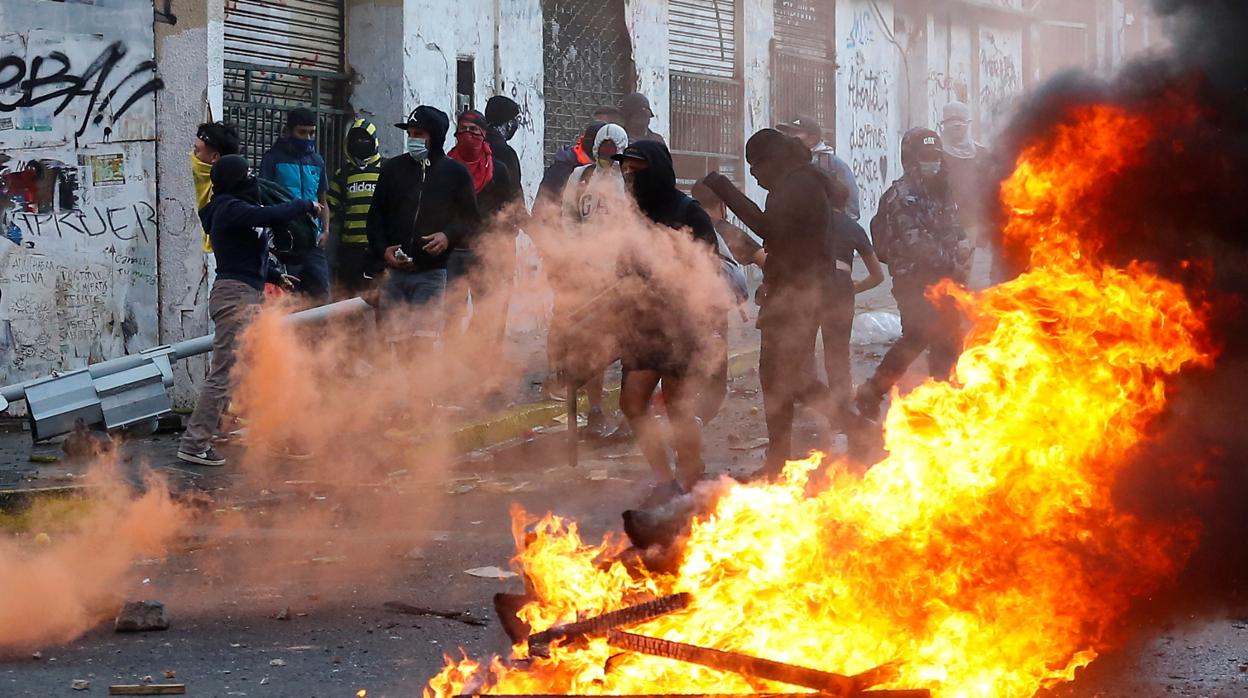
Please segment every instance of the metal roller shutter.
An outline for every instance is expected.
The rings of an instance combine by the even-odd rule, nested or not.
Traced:
[[[833,55],[834,37],[834,4],[829,0],[775,0],[774,10],[775,22],[775,40],[779,49],[793,54],[829,60]]]
[[[818,119],[827,135],[835,128],[835,5],[833,0],[776,0],[774,5],[775,37],[773,56],[772,108],[774,121],[779,122],[789,120],[800,114],[808,114]]]
[[[670,70],[732,79],[736,74],[736,13],[735,0],[671,0],[669,8]]]
[[[343,67],[343,0],[229,0],[226,4],[225,39],[225,59],[241,62],[340,73]]]

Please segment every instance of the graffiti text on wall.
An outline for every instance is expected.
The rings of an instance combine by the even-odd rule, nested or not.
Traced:
[[[0,114],[48,103],[56,104],[53,116],[58,116],[76,102],[85,100],[85,105],[74,137],[82,137],[89,126],[103,126],[105,138],[111,135],[111,127],[138,101],[163,89],[163,80],[156,74],[156,62],[146,59],[128,71],[119,68],[127,53],[125,43],[117,41],[106,46],[93,61],[77,71],[70,57],[63,52],[55,50],[30,58],[10,54],[0,58]],[[36,124],[29,127],[36,130],[40,127]]]

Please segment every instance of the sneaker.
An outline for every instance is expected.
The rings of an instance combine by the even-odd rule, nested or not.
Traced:
[[[178,451],[177,456],[180,460],[202,466],[223,466],[227,463],[226,459],[218,454],[211,447],[201,452],[193,453],[181,450]]]

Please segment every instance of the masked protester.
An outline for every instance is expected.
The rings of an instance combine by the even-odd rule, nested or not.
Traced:
[[[209,313],[215,328],[210,373],[203,383],[197,402],[179,446],[178,458],[197,465],[220,466],[227,462],[210,447],[229,399],[230,380],[236,342],[262,300],[264,284],[268,282],[289,286],[293,280],[269,264],[270,227],[309,213],[320,215],[320,204],[312,200],[299,199],[275,206],[261,206],[256,203],[260,195],[256,178],[250,173],[246,160],[240,155],[229,155],[219,159],[211,170],[212,200],[200,212],[201,224],[208,230],[215,253],[216,275],[209,298]]]
[[[973,250],[958,220],[957,207],[952,200],[940,136],[928,129],[916,128],[903,135],[902,147],[903,175],[884,194],[871,227],[876,250],[893,277],[893,294],[901,314],[903,336],[891,347],[872,377],[859,387],[855,400],[860,414],[878,421],[881,401],[919,355],[928,350],[930,376],[947,380],[961,350],[961,318],[949,298],[934,302],[925,297],[929,287],[945,278],[963,284],[967,281]]]
[[[381,296],[382,312],[405,308],[422,310],[408,317],[392,313],[387,332],[392,342],[424,344],[426,349],[440,334],[442,327],[441,315],[449,250],[480,229],[481,219],[476,200],[474,178],[463,164],[445,155],[444,145],[449,127],[448,115],[433,107],[421,106],[413,110],[405,122],[394,124],[407,133],[406,154],[389,159],[381,169],[367,223],[367,233],[373,254],[383,259],[388,269]]]
[[[508,208],[514,201],[513,177],[507,165],[495,155],[486,139],[489,123],[483,114],[469,109],[458,118],[456,144],[448,156],[463,164],[471,175],[483,224],[479,229],[471,231],[452,249],[448,262],[448,328],[453,332],[462,330],[470,296],[473,309],[470,331],[482,339],[484,347],[494,354],[487,365],[496,365],[501,359],[515,258],[515,229],[507,222]]]
[[[345,162],[331,180],[328,201],[333,212],[331,230],[337,284],[347,296],[353,296],[369,288],[384,267],[380,258],[373,255],[368,243],[367,222],[384,159],[379,154],[376,126],[365,119],[357,119],[348,130],[344,143]]]
[[[986,253],[992,242],[986,230],[986,206],[991,196],[990,175],[990,152],[973,139],[971,114],[968,106],[960,102],[952,102],[944,106],[940,127],[945,166],[952,199],[958,205],[959,221],[972,244]]]
[[[760,209],[723,176],[713,172],[704,182],[765,243],[764,282],[766,293],[761,299],[758,326],[761,331],[760,372],[769,442],[765,466],[755,474],[760,477],[777,476],[791,455],[791,436],[796,402],[803,402],[821,412],[832,425],[843,425],[856,415],[848,414],[849,406],[837,402],[828,387],[817,379],[814,369],[815,344],[831,282],[835,277],[835,251],[832,227],[833,205],[833,180],[811,162],[810,151],[804,144],[773,129],[763,129],[748,139],[745,155],[758,184],[769,192],[765,210]]]
[[[212,197],[211,168],[222,157],[239,153],[241,144],[237,129],[232,125],[220,122],[202,123],[198,128],[191,155],[191,171],[196,192],[197,212],[207,206]],[[213,253],[208,231],[204,228],[202,248],[205,253]]]
[[[325,251],[328,241],[330,211],[327,202],[329,178],[325,161],[316,149],[317,117],[315,112],[306,108],[295,108],[288,113],[284,134],[262,158],[259,177],[281,184],[295,199],[317,200],[321,205],[321,215],[317,222],[315,240],[310,248],[293,250],[284,260],[290,274],[299,278],[298,292],[317,302],[326,302],[330,295],[330,275],[328,259]]]
[[[659,273],[650,273],[646,259],[668,251],[661,241],[638,256],[639,291],[625,296],[619,347],[624,373],[620,403],[641,448],[658,481],[653,499],[664,499],[691,490],[706,470],[701,453],[701,428],[696,415],[699,394],[712,366],[712,335],[731,303],[729,291],[725,286],[718,307],[695,307],[690,301],[690,295]],[[713,222],[698,202],[678,189],[670,151],[656,140],[632,144],[617,157],[622,166],[627,187],[643,216],[677,236],[688,235],[702,244],[708,270],[718,268],[712,259],[717,249],[717,237]],[[672,476],[667,448],[649,405],[661,381],[677,458],[676,476]],[[695,265],[680,263],[681,270],[697,269]],[[673,254],[683,253],[677,244]]]
[[[586,135],[592,133],[591,162],[572,171],[562,192],[561,228],[564,238],[560,244],[600,234],[601,228],[611,216],[620,214],[619,206],[627,200],[620,166],[613,158],[630,144],[623,127],[613,124],[597,124]],[[548,355],[552,374],[556,374],[573,361],[592,361],[588,356],[571,356],[578,348],[568,333],[571,314],[582,304],[608,287],[615,270],[602,259],[577,259],[574,263],[566,253],[548,255],[547,275],[555,291],[554,308],[548,340]],[[588,434],[596,438],[605,437],[610,430],[603,407],[605,389],[603,370],[593,370],[584,386],[590,408],[587,427]],[[559,398],[569,387],[561,384],[553,377],[547,381],[546,391]]]
[[[600,121],[592,121],[587,125],[585,130],[572,145],[566,146],[555,155],[544,173],[534,208],[534,214],[538,215],[540,209],[557,211],[557,206],[563,196],[564,190],[569,178],[576,169],[591,164],[594,160],[592,152],[597,133],[608,122]]]
[[[638,142],[644,140],[652,140],[666,145],[665,139],[649,127],[655,115],[646,96],[640,93],[632,93],[622,99],[619,110],[623,117],[623,123],[632,142]]]
[[[484,115],[488,124],[486,140],[496,159],[506,166],[511,176],[513,188],[512,200],[525,201],[521,165],[518,155],[509,143],[519,128],[520,107],[514,100],[502,95],[497,95],[488,99]]]

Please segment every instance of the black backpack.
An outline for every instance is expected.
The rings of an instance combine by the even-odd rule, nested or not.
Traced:
[[[317,246],[318,220],[311,212],[299,216],[286,223],[276,225],[271,227],[273,249],[278,258],[283,261],[288,261],[292,258],[296,258]],[[276,182],[262,178],[257,180],[259,193],[257,204],[264,206],[283,204],[295,199],[294,195],[284,186]]]

